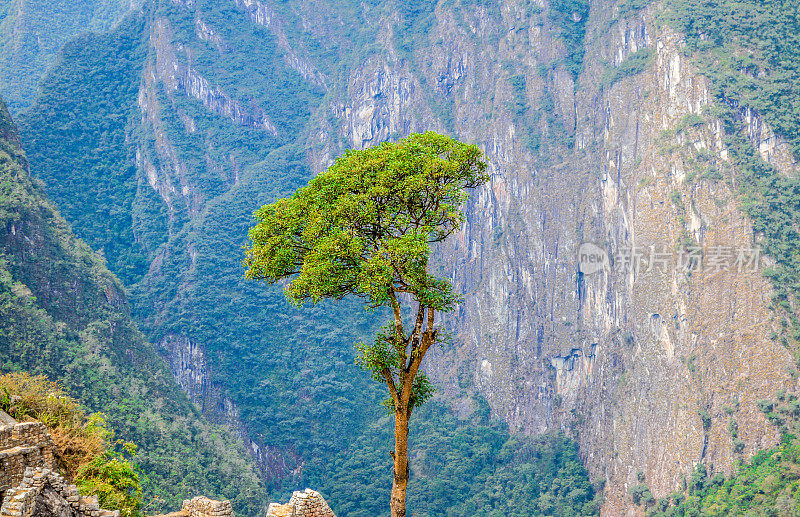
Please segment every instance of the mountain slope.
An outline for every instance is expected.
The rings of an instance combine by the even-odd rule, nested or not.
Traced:
[[[285,34],[274,25],[267,28],[252,21],[254,14],[232,2],[213,1],[186,5],[169,2],[147,4],[109,34],[83,37],[68,44],[58,65],[47,75],[36,108],[22,116],[21,126],[32,162],[48,190],[81,235],[104,252],[111,267],[131,289],[135,311],[147,335],[164,350],[180,383],[209,416],[239,428],[271,481],[277,484],[302,472],[303,462],[319,461],[345,444],[348,438],[375,410],[376,389],[352,362],[352,343],[369,336],[377,324],[355,303],[299,311],[287,305],[280,290],[244,282],[240,267],[241,246],[255,208],[291,191],[311,177],[300,141],[326,89],[285,41]]]
[[[210,426],[184,396],[161,359],[132,323],[123,287],[108,270],[103,259],[72,234],[70,228],[29,175],[18,135],[4,104],[0,100],[0,314],[0,364],[5,372],[23,370],[58,380],[91,411],[104,412],[118,437],[135,442],[140,448],[135,460],[145,473],[145,507],[148,512],[178,508],[184,498],[201,494],[230,498],[240,515],[254,515],[264,510],[266,494],[240,444],[227,430]]]
[[[89,0],[84,2],[28,0],[2,0],[0,4],[0,90],[13,114],[17,114],[29,107],[34,99],[38,82],[48,68],[54,63],[63,44],[73,37],[83,32],[107,30],[120,20],[125,13],[139,3],[138,0]]]

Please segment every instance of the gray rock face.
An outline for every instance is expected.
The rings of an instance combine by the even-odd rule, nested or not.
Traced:
[[[173,44],[170,26],[167,19],[163,18],[156,22],[153,36],[156,53],[156,68],[160,79],[166,86],[168,92],[178,90],[202,102],[208,110],[228,118],[237,124],[267,131],[277,135],[277,130],[262,109],[256,106],[246,107],[233,99],[219,87],[213,85],[190,65],[191,56],[181,44]],[[214,35],[207,26],[198,24],[199,37],[213,39]]]
[[[336,517],[322,495],[315,491],[307,488],[302,491],[295,491],[287,504],[271,503],[267,512],[267,517]]]
[[[47,483],[41,490],[35,502],[36,507],[35,514],[38,517],[77,517],[76,511],[71,507],[66,499],[57,491]]]

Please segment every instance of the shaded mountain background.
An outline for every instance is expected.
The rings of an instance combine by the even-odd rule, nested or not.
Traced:
[[[25,369],[57,378],[91,409],[109,411],[117,433],[141,445],[141,461],[150,478],[146,491],[149,512],[172,509],[186,492],[230,498],[238,514],[257,515],[268,499],[251,467],[255,463],[270,492],[281,498],[304,482],[336,495],[331,504],[348,515],[375,516],[385,511],[390,485],[390,420],[381,417],[379,390],[352,363],[353,342],[370,337],[380,321],[353,302],[300,310],[288,306],[279,290],[243,283],[240,265],[241,245],[255,208],[304,184],[312,174],[295,134],[304,132],[311,108],[327,95],[323,76],[299,74],[279,49],[287,43],[255,25],[238,10],[211,5],[208,21],[194,18],[180,6],[165,4],[134,11],[108,33],[82,35],[68,42],[43,80],[33,109],[19,114],[30,154],[8,185],[15,190],[30,188],[35,201],[55,213],[27,177],[27,159],[77,231],[97,248],[130,290],[136,315],[164,358],[159,358],[130,322],[109,348],[125,348],[127,355],[106,357],[100,347],[102,366],[85,358],[77,342],[41,355],[39,339],[14,343],[14,334],[29,330],[30,322],[8,329],[7,369]],[[504,423],[491,419],[487,406],[478,399],[482,411],[459,419],[439,401],[415,430],[429,438],[413,445],[419,463],[417,491],[411,500],[418,511],[462,513],[489,504],[510,515],[542,511],[596,513],[600,506],[572,441],[558,435],[532,443],[512,438]],[[84,281],[82,268],[65,275],[70,263],[52,272],[43,265],[71,251],[41,247],[27,255],[36,274],[30,287],[63,304],[75,294],[54,289],[54,284]],[[205,66],[213,72],[214,84],[198,72],[203,56],[184,66],[176,57],[176,37],[199,37],[212,40]],[[215,84],[236,85],[243,77],[263,78],[262,91],[240,103]],[[165,374],[164,359],[203,416],[173,390],[187,416],[155,394],[176,387]],[[198,451],[187,449],[181,429],[160,421],[163,412],[184,424]],[[123,319],[128,316],[124,290],[111,273],[102,272],[118,291]],[[210,23],[222,25],[239,40],[224,43]],[[208,426],[206,417],[236,430],[238,437]],[[74,303],[57,317],[77,317],[84,309]],[[247,463],[235,454],[243,440],[252,457]],[[77,240],[76,245],[104,268],[106,263]],[[19,206],[10,203],[8,217],[27,218]],[[205,449],[226,446],[217,458]],[[134,345],[146,351],[141,357],[127,350]],[[73,241],[65,222],[58,220],[62,232]],[[160,441],[147,434],[151,428],[161,431]],[[25,235],[9,222],[11,235]],[[130,422],[106,407],[119,408]],[[499,496],[500,486],[514,496]],[[104,378],[107,371],[125,373]],[[220,52],[225,62],[212,61]]]
[[[145,509],[149,511],[180,507],[183,499],[202,494],[228,498],[245,514],[264,512],[267,494],[241,443],[228,428],[211,425],[184,395],[152,345],[145,340],[132,321],[123,286],[107,268],[104,260],[73,235],[65,220],[41,192],[41,184],[30,177],[19,137],[4,104],[0,101],[0,359],[3,371],[23,371],[45,375],[60,382],[91,411],[105,413],[111,430],[140,446],[135,460],[144,472]]]
[[[797,387],[797,160],[797,6],[789,2],[588,1],[574,0],[480,2],[176,0],[144,3],[108,33],[81,36],[67,44],[43,81],[36,103],[18,114],[30,163],[79,235],[101,252],[129,290],[135,318],[166,359],[179,384],[207,417],[236,428],[275,494],[304,482],[346,479],[369,486],[372,475],[339,456],[358,442],[366,457],[386,445],[367,423],[380,422],[379,392],[352,364],[352,342],[369,337],[381,320],[350,303],[297,310],[287,307],[280,290],[243,283],[239,261],[252,210],[299,187],[346,148],[361,148],[414,131],[434,129],[482,146],[492,162],[492,182],[469,201],[467,223],[439,254],[440,271],[465,294],[465,302],[448,322],[454,342],[435,351],[428,366],[466,433],[493,426],[481,417],[482,400],[520,435],[567,431],[577,441],[590,474],[606,483],[605,511],[617,516],[633,505],[630,489],[641,484],[640,471],[658,498],[680,488],[699,462],[715,472],[730,473],[737,461],[775,444],[779,435],[759,410],[758,401]],[[738,250],[764,245],[769,260],[757,271],[609,270],[592,276],[579,274],[575,258],[580,242],[597,242],[618,262],[626,249],[659,245],[670,251],[689,245]],[[353,508],[358,497],[331,485],[342,507]],[[418,472],[419,483],[436,481],[424,468]],[[489,466],[494,469],[504,460],[493,453]]]
[[[82,2],[66,3],[32,0],[3,0],[0,4],[0,54],[0,81],[3,85],[3,96],[12,111],[16,113],[29,107],[34,99],[39,81],[46,70],[54,63],[63,44],[73,37],[86,31],[102,31],[110,29],[132,8],[140,4],[137,0],[90,0]]]

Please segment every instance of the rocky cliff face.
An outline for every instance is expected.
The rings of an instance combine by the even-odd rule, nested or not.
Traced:
[[[758,258],[751,225],[742,213],[720,122],[712,115],[709,85],[683,51],[683,37],[655,21],[657,7],[619,17],[618,5],[594,1],[586,27],[587,48],[582,73],[575,79],[562,63],[564,51],[547,11],[552,6],[503,1],[498,12],[438,6],[429,40],[407,60],[398,58],[392,36],[386,38],[382,58],[372,56],[350,74],[347,95],[333,109],[340,118],[335,130],[353,148],[364,148],[397,133],[442,128],[447,120],[434,105],[449,104],[455,136],[482,146],[490,160],[492,181],[471,198],[466,224],[440,255],[441,270],[465,295],[465,302],[447,323],[457,333],[456,346],[437,351],[428,367],[452,397],[459,398],[466,380],[487,397],[494,411],[523,433],[538,433],[567,428],[577,435],[591,473],[606,480],[606,513],[612,516],[634,511],[627,492],[641,470],[657,497],[677,489],[698,461],[728,473],[736,460],[775,443],[778,438],[756,407],[756,401],[796,385],[796,370],[789,352],[771,340],[770,286],[760,273],[769,258]],[[788,174],[797,174],[797,163],[784,143],[752,112],[742,110],[741,121],[762,156]],[[602,248],[603,269],[581,273],[577,251],[588,241]],[[642,68],[629,77],[616,72],[627,60],[650,55]],[[317,154],[320,170],[335,152],[322,146]],[[736,445],[728,429],[731,419],[738,423],[742,444]],[[326,132],[317,142],[335,142]],[[538,147],[525,144],[535,135]]]
[[[568,55],[550,6],[509,1],[496,10],[437,7],[431,32],[404,54],[391,16],[378,23],[379,52],[368,54],[339,80],[348,86],[336,90],[309,142],[313,168],[321,171],[343,147],[362,148],[414,131],[435,129],[481,145],[490,160],[492,183],[474,194],[464,227],[440,254],[441,271],[465,294],[465,302],[447,323],[456,333],[457,346],[436,351],[428,367],[455,401],[472,385],[486,397],[494,411],[522,433],[540,433],[566,428],[578,437],[590,471],[607,482],[607,512],[613,516],[631,508],[627,492],[641,470],[657,497],[677,489],[698,461],[728,472],[737,458],[775,443],[776,437],[754,403],[795,384],[791,354],[771,341],[770,288],[753,262],[753,230],[739,208],[734,172],[728,160],[720,122],[711,116],[709,86],[682,51],[682,36],[655,22],[655,8],[619,17],[619,7],[596,1],[585,24],[587,47],[581,74],[574,77],[567,64]],[[215,112],[236,118],[234,111],[214,107],[214,88],[192,80],[191,66],[176,64],[165,21],[156,23],[157,75],[163,83],[193,95]],[[194,346],[170,346],[173,370],[196,402],[226,412],[230,402],[208,392],[201,351]],[[328,80],[292,49],[279,16],[264,2],[237,1],[235,6],[275,34],[286,62],[310,81],[323,85]],[[790,174],[798,167],[787,146],[752,112],[742,112],[742,120],[763,157]],[[601,248],[605,267],[595,272],[580,272],[578,251],[588,241]],[[616,72],[630,59],[647,55],[646,65],[629,77]],[[223,41],[198,19],[198,35],[222,49]],[[736,446],[727,428],[736,419],[744,446]],[[691,249],[703,249],[699,265]]]

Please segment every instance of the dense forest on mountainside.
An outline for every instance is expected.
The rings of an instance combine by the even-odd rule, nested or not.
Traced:
[[[47,0],[0,0],[0,91],[12,114],[18,114],[30,107],[36,94],[39,81],[56,60],[63,44],[79,34],[88,31],[102,32],[111,28],[134,5],[139,4],[139,0],[89,0],[78,2],[55,2]]]
[[[262,496],[256,483],[249,489],[239,482],[227,488],[223,461],[236,461],[236,451],[228,449],[222,458],[204,450],[235,441],[223,431],[205,428],[192,421],[192,411],[183,417],[167,394],[176,388],[151,356],[152,352],[125,320],[123,294],[112,290],[122,308],[107,307],[94,282],[109,282],[105,289],[119,289],[94,253],[69,235],[68,229],[30,183],[23,169],[15,165],[13,177],[9,167],[4,173],[3,213],[21,236],[35,228],[43,233],[43,243],[35,255],[28,251],[27,260],[46,259],[50,268],[18,258],[27,273],[19,276],[43,275],[32,283],[50,287],[47,292],[37,291],[39,297],[23,299],[28,288],[5,271],[6,301],[3,306],[10,324],[3,329],[4,370],[24,369],[58,378],[92,409],[105,412],[116,433],[140,445],[135,460],[145,471],[145,507],[149,512],[178,505],[168,488],[228,496],[241,514],[252,514]],[[422,515],[460,515],[465,511],[503,515],[530,515],[530,511],[556,515],[594,515],[600,504],[578,457],[575,444],[562,436],[532,440],[512,438],[504,425],[490,419],[488,405],[479,401],[475,419],[460,421],[439,401],[426,408],[412,431],[413,477],[412,507]],[[385,497],[376,497],[389,489],[382,465],[388,462],[387,446],[390,442],[389,420],[381,419],[352,445],[327,460],[321,454],[330,450],[331,437],[300,434],[309,426],[300,419],[284,420],[281,414],[282,403],[262,398],[270,390],[263,390],[259,399],[269,430],[299,436],[316,460],[305,465],[307,481],[327,493],[335,510],[348,515],[382,515]],[[314,409],[327,414],[347,414],[350,401],[329,391],[337,387],[333,378],[310,381],[305,377],[309,395],[320,389],[327,403]],[[58,308],[53,300],[53,291],[89,274],[77,305]],[[87,324],[73,318],[86,317],[85,303],[106,316]],[[47,212],[42,218],[60,225],[60,233],[20,207]],[[132,369],[147,360],[158,373],[155,383],[150,370],[133,375]],[[24,160],[16,142],[6,148],[20,161]],[[83,247],[82,262],[75,263],[72,246]],[[346,427],[334,430],[352,437],[357,431]],[[249,467],[240,460],[234,468],[245,474]],[[159,439],[151,436],[154,427],[163,429]],[[84,323],[86,336],[71,329],[80,327]],[[48,310],[37,309],[42,296]],[[60,324],[51,314],[71,320]],[[175,459],[183,458],[191,464],[181,466]],[[56,276],[68,270],[73,270],[72,276]],[[17,233],[7,236],[10,247]],[[346,368],[344,357],[335,366]],[[308,341],[319,340],[319,334],[312,334]],[[188,444],[182,432],[191,431]],[[237,486],[242,496],[230,491]],[[23,334],[26,341],[13,341]],[[158,397],[155,390],[168,392]],[[199,448],[200,454],[185,448]]]
[[[41,192],[41,184],[30,177],[18,136],[5,106],[0,103],[0,366],[4,372],[23,371],[47,376],[59,382],[90,411],[105,413],[110,430],[140,447],[133,460],[143,469],[144,506],[149,512],[180,508],[182,499],[199,494],[229,498],[244,515],[254,515],[262,511],[267,498],[263,485],[246,458],[240,442],[227,429],[211,426],[186,399],[151,344],[144,339],[131,319],[122,284],[108,270],[103,259],[73,235],[67,223]]]
[[[428,517],[485,516],[523,517],[532,515],[585,516],[598,515],[602,502],[602,483],[590,483],[574,442],[562,435],[542,436],[534,439],[510,436],[506,425],[491,417],[489,405],[483,399],[477,398],[473,400],[475,411],[468,419],[461,420],[440,400],[435,399],[423,406],[412,421],[410,438],[411,480],[408,496],[409,509],[416,515]],[[387,514],[386,503],[391,487],[391,479],[385,474],[393,467],[388,452],[393,442],[393,420],[385,416],[369,426],[364,434],[334,456],[332,464],[336,475],[330,478],[324,470],[309,471],[307,479],[324,494],[338,515],[365,517]]]

